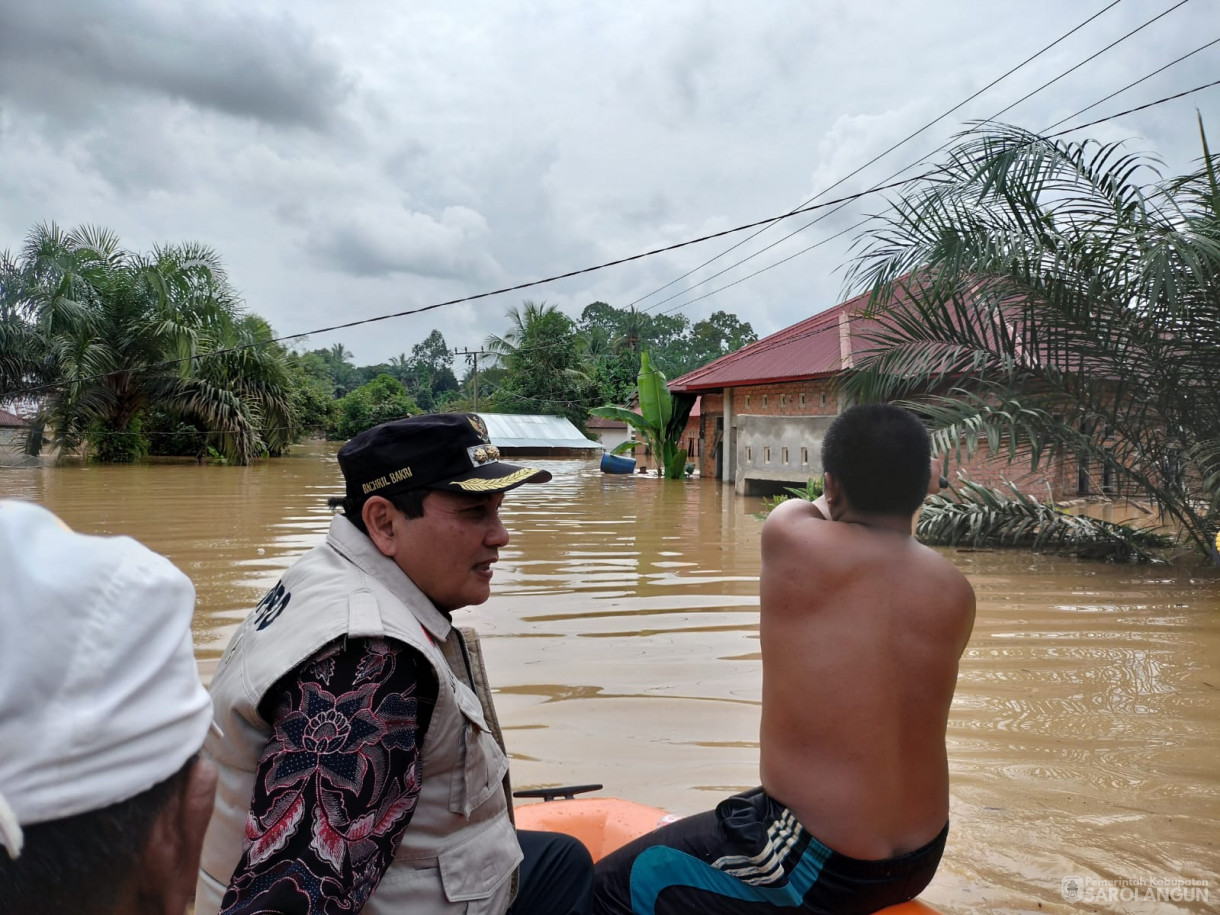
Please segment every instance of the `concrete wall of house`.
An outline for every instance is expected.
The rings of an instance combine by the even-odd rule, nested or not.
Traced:
[[[625,427],[620,429],[591,428],[588,435],[599,442],[605,450],[611,451],[623,442],[632,437],[630,429]]]
[[[21,466],[39,463],[39,458],[24,454],[27,430],[23,428],[9,427],[0,427],[0,466]]]
[[[683,442],[689,448],[694,441],[692,457],[703,477],[732,480],[737,491],[743,494],[766,494],[788,485],[802,485],[809,477],[820,474],[821,425],[804,426],[762,422],[766,419],[834,417],[847,407],[830,388],[830,379],[817,379],[789,383],[743,386],[702,394],[700,418],[688,425]],[[971,480],[993,488],[1002,488],[1011,480],[1024,493],[1061,502],[1083,495],[1124,495],[1095,468],[1081,468],[1076,459],[1064,459],[1042,464],[1037,472],[1031,474],[1027,455],[1010,462],[1006,453],[997,455],[984,450],[969,458],[948,457],[948,474],[953,481],[960,469]],[[807,449],[807,462],[802,460],[802,449]]]
[[[811,477],[820,477],[822,473],[820,456],[822,439],[835,417],[831,415],[819,416],[767,416],[744,414],[738,416],[738,454],[735,490],[742,495],[767,495],[781,491],[785,486],[802,485]]]
[[[840,411],[837,395],[830,393],[829,380],[809,380],[798,382],[746,386],[733,388],[736,413],[766,416],[814,416],[837,415]]]
[[[785,486],[802,485],[811,477],[818,477],[823,473],[820,459],[822,439],[836,415],[814,416],[764,416],[745,414],[737,417],[738,462],[734,485],[738,493],[751,496],[769,495],[781,491]],[[950,481],[956,481],[960,470],[970,480],[991,488],[1006,489],[1009,482],[1015,483],[1020,491],[1041,499],[1066,500],[1081,495],[1076,462],[1059,460],[1040,467],[1038,472],[1030,472],[1028,457],[1021,456],[1011,463],[1006,456],[980,452],[969,458],[950,455],[944,462]],[[1102,494],[1101,480],[1089,480],[1092,494]]]
[[[839,412],[837,397],[829,392],[828,382],[824,380],[812,380],[783,384],[752,385],[703,394],[697,432],[689,425],[684,441],[694,438],[698,454],[694,460],[702,477],[736,480],[740,474],[738,461],[743,453],[736,440],[740,414],[763,416],[834,416]],[[725,428],[725,417],[729,417],[729,428]],[[807,477],[802,477],[796,482],[803,483]],[[726,412],[726,393],[729,407]]]
[[[703,394],[697,433],[690,423],[683,441],[688,447],[693,437],[697,453],[694,458],[702,477],[732,479],[736,490],[743,494],[767,494],[788,485],[798,485],[821,473],[820,450],[825,423],[808,425],[771,422],[767,420],[832,418],[840,412],[839,398],[829,390],[829,380],[810,380],[788,384],[755,385],[729,389],[733,402],[731,435],[724,434],[724,392]],[[955,481],[960,469],[973,481],[998,489],[1011,480],[1022,492],[1059,501],[1074,498],[1082,494],[1080,468],[1075,460],[1061,460],[1042,465],[1037,473],[1030,473],[1028,457],[1020,456],[1010,463],[1006,454],[994,455],[984,450],[969,458],[948,457],[948,475]],[[1114,494],[1112,483],[1085,469],[1083,476],[1090,494]],[[724,447],[726,440],[733,443],[732,473],[726,477],[723,467],[717,473],[717,446]]]

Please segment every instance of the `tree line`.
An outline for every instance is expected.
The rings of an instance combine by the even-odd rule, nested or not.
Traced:
[[[692,324],[684,315],[653,315],[632,308],[620,309],[599,301],[584,307],[579,318],[571,318],[556,306],[528,300],[507,310],[509,329],[501,335],[488,335],[480,349],[464,357],[449,348],[440,329],[433,329],[422,342],[384,363],[356,367],[343,344],[290,355],[290,362],[306,375],[307,389],[299,420],[306,429],[343,439],[404,409],[411,413],[458,410],[565,416],[583,431],[591,409],[607,404],[626,404],[633,395],[644,351],[671,379],[758,340],[750,324],[722,311]]]
[[[112,231],[88,225],[67,231],[50,222],[33,228],[17,253],[0,252],[0,403],[18,401],[38,408],[30,450],[37,451],[44,431],[55,447],[106,462],[135,461],[150,455],[180,455],[243,464],[259,456],[275,456],[306,435],[345,439],[381,421],[422,412],[457,410],[564,415],[582,430],[592,407],[629,400],[645,349],[672,378],[758,339],[749,325],[722,311],[693,324],[683,315],[655,315],[594,301],[574,320],[552,305],[528,301],[508,311],[509,331],[493,336],[455,374],[455,356],[439,328],[385,363],[357,366],[343,344],[296,352],[276,343],[269,323],[244,308],[215,251],[195,243],[161,245],[146,253],[127,251]]]

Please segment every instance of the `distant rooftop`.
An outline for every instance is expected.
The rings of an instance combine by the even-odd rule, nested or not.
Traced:
[[[492,443],[501,448],[540,450],[602,450],[602,445],[581,435],[575,426],[566,418],[550,415],[478,413],[480,417],[485,421]]]
[[[836,374],[851,365],[853,354],[863,348],[859,333],[876,323],[859,316],[870,298],[866,293],[806,319],[688,373],[670,382],[671,392],[695,393],[719,388],[803,379]]]
[[[0,428],[27,428],[29,424],[25,419],[13,413],[6,410],[0,409]]]
[[[596,416],[591,416],[587,423],[587,427],[591,429],[625,429],[629,427],[626,422],[619,420],[600,417]]]

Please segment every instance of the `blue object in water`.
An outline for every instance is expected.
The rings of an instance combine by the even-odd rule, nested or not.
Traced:
[[[636,462],[634,458],[604,452],[602,456],[600,464],[601,471],[605,473],[618,474],[630,474],[634,472]]]

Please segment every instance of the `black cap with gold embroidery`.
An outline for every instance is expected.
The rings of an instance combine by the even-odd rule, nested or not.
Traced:
[[[410,489],[437,489],[478,494],[504,492],[526,483],[543,483],[553,478],[549,471],[512,464],[501,460],[498,448],[491,443],[486,425],[478,414],[438,413],[405,418],[381,424],[356,435],[339,450],[338,459],[346,484],[346,503],[353,508],[374,495],[385,496]]]

